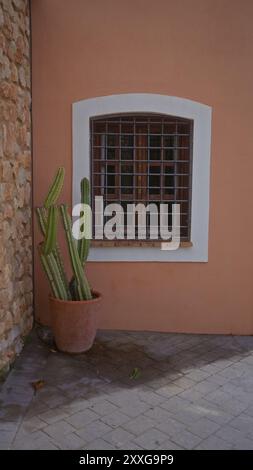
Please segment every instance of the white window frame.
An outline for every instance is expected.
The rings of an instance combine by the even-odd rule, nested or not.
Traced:
[[[174,251],[163,251],[158,247],[92,247],[89,256],[89,261],[106,262],[126,261],[131,262],[208,262],[209,195],[210,175],[211,127],[211,107],[197,102],[182,98],[157,94],[133,93],[98,97],[84,100],[73,103],[72,137],[73,153],[72,204],[80,203],[80,181],[85,176],[90,177],[90,118],[105,115],[125,113],[156,113],[185,118],[193,120],[192,191],[191,218],[191,247],[180,247]]]

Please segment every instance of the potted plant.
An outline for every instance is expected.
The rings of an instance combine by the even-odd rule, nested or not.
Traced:
[[[52,319],[52,327],[57,348],[62,351],[72,353],[80,353],[90,349],[95,338],[97,327],[97,312],[100,305],[101,294],[90,289],[84,270],[89,251],[90,240],[84,237],[79,237],[78,241],[73,237],[71,219],[66,204],[56,205],[63,185],[65,173],[64,168],[59,168],[46,198],[43,206],[36,209],[39,224],[44,240],[39,244],[38,249],[41,262],[51,287],[51,293],[49,300]],[[65,271],[63,259],[57,240],[57,223],[59,214],[62,220],[62,225],[65,233],[73,274],[69,282]],[[81,182],[81,203],[90,206],[90,190],[88,178],[84,178]],[[85,231],[84,225],[80,224],[80,233]],[[84,219],[84,213],[81,209],[80,221]]]

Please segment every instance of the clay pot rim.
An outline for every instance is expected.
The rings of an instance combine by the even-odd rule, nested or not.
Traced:
[[[95,290],[92,290],[92,294],[96,296],[91,299],[87,300],[66,300],[60,299],[53,297],[50,293],[49,297],[50,301],[63,304],[72,304],[70,305],[76,304],[80,305],[81,304],[85,304],[85,305],[93,303],[98,301],[102,298],[102,294],[99,292]]]

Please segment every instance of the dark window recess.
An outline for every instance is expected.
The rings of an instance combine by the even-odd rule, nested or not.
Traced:
[[[114,116],[107,116],[91,119],[90,123],[91,141],[91,172],[92,208],[94,209],[95,196],[102,195],[104,199],[104,204],[113,203],[118,203],[122,205],[125,211],[125,222],[127,204],[132,203],[156,204],[159,212],[161,203],[167,203],[169,227],[171,230],[172,218],[172,203],[180,203],[181,213],[181,241],[190,241],[191,190],[193,122],[189,120],[165,115],[152,114],[148,115],[140,114],[131,115],[123,114]],[[149,238],[149,226],[150,216],[147,212],[147,238]]]

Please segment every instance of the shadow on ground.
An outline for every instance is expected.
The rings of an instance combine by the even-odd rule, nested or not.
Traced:
[[[171,436],[171,428],[161,428],[162,422],[168,427],[170,420],[173,430],[174,422],[178,422],[177,430],[182,426],[186,436],[182,442],[182,430],[177,442],[175,435],[173,443],[183,448],[195,448],[207,436],[202,430],[198,439],[194,433],[189,443],[186,439],[194,423],[203,419],[211,420],[209,427],[214,432],[217,426],[221,426],[253,405],[252,393],[253,389],[253,338],[216,335],[198,335],[137,332],[99,331],[94,345],[90,351],[79,355],[68,355],[57,351],[49,330],[37,326],[27,340],[23,351],[0,390],[0,448],[26,448],[32,439],[37,442],[37,448],[66,448],[60,446],[59,436],[52,440],[50,424],[62,420],[62,428],[72,432],[74,440],[80,439],[80,429],[87,424],[85,420],[92,414],[98,426],[107,426],[109,430],[117,429],[126,436],[127,431],[121,421],[117,422],[116,417],[124,421],[138,419],[150,424],[153,430],[161,435],[158,440],[147,444],[140,439],[139,448],[158,448],[160,437]],[[39,380],[43,381],[42,387],[35,393],[31,383]],[[233,443],[227,443],[227,448],[234,447]],[[133,427],[131,437],[135,436],[135,427]],[[85,442],[89,439],[84,430]],[[123,444],[115,443],[116,448]],[[80,421],[80,412],[84,422]],[[217,436],[217,447],[220,440]]]

